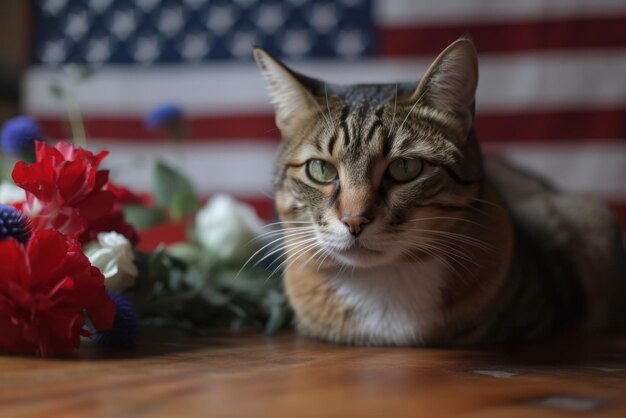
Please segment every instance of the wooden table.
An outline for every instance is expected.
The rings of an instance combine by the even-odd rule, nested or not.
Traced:
[[[349,347],[332,345],[312,340],[287,332],[271,337],[249,332],[237,334],[216,331],[208,337],[183,339],[162,333],[143,342],[131,351],[102,350],[86,343],[74,359],[46,360],[31,358],[0,357],[0,416],[9,418],[30,417],[211,417],[215,416],[268,417],[405,417],[479,416],[484,417],[542,417],[587,416],[626,417],[626,336],[586,338],[570,336],[551,343],[520,347],[463,350]]]

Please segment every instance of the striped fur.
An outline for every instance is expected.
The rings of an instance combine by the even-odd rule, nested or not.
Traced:
[[[539,179],[500,162],[484,161],[474,131],[474,96],[478,79],[478,62],[472,41],[463,37],[443,51],[418,84],[404,83],[388,85],[332,85],[297,74],[258,48],[254,55],[275,99],[276,119],[282,138],[275,174],[276,206],[284,227],[285,286],[303,333],[335,342],[380,345],[456,345],[531,339],[549,335],[565,327],[580,324],[602,329],[626,317],[620,307],[625,285],[623,245],[615,223],[606,209],[589,198],[559,193]],[[392,178],[389,166],[398,159],[418,161],[422,170],[416,178],[402,183]],[[320,184],[306,168],[311,160],[323,160],[337,169],[336,179]]]

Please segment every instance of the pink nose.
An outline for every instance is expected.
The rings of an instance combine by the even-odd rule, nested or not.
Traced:
[[[365,224],[369,223],[371,219],[361,216],[344,216],[340,221],[345,224],[348,228],[351,234],[355,236],[358,236],[362,230]]]

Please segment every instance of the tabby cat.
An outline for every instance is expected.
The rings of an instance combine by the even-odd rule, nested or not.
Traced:
[[[498,161],[484,160],[474,130],[474,106],[478,75],[478,59],[472,40],[463,36],[443,51],[418,83],[350,85],[332,85],[294,72],[259,48],[253,54],[273,95],[277,125],[282,135],[275,175],[276,205],[283,229],[286,264],[284,278],[287,295],[297,315],[299,330],[304,334],[339,343],[374,345],[461,345],[526,340],[546,336],[576,323],[593,328],[613,327],[626,318],[624,306],[626,276],[624,249],[618,227],[606,208],[589,197],[558,192],[544,180]]]

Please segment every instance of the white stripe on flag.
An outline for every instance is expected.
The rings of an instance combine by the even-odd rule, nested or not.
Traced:
[[[466,22],[493,21],[511,21],[527,19],[590,17],[610,16],[626,13],[626,2],[622,0],[461,0],[416,1],[412,0],[376,0],[374,4],[375,9],[374,15],[378,24],[385,26],[390,26],[412,24],[425,24],[430,25],[458,21]]]
[[[223,192],[254,198],[270,196],[272,188],[272,176],[277,144],[271,141],[250,140],[224,141],[212,141],[208,144],[187,143],[182,150],[177,145],[161,143],[154,145],[148,145],[144,142],[120,141],[96,141],[89,142],[89,148],[95,151],[103,149],[109,150],[110,154],[105,161],[105,166],[111,169],[111,177],[113,181],[137,191],[150,191],[152,186],[152,170],[156,161],[161,160],[180,170],[188,176],[202,195]]]
[[[479,112],[505,112],[516,109],[532,108],[536,110],[558,108],[599,108],[624,105],[626,98],[626,48],[612,51],[592,50],[486,55],[481,56],[480,65],[481,72],[477,103]],[[173,100],[179,103],[192,115],[201,115],[210,113],[231,114],[246,112],[268,111],[270,100],[258,70],[253,64],[216,63],[207,65],[188,67],[165,66],[153,68],[102,68],[89,81],[77,87],[77,100],[85,115],[128,116],[139,116],[160,103]],[[295,69],[331,82],[342,83],[411,81],[419,79],[429,64],[430,60],[387,59],[344,62],[346,63],[313,61],[296,63]],[[62,103],[49,93],[50,82],[59,76],[57,72],[42,68],[33,68],[27,72],[24,82],[24,101],[27,111],[37,116],[64,116],[66,111]]]

